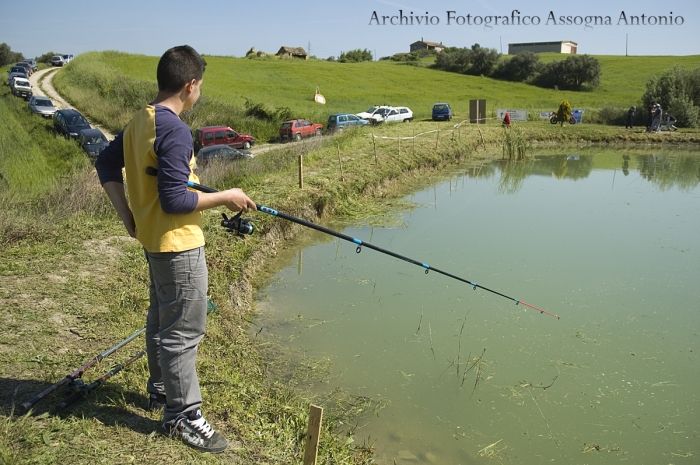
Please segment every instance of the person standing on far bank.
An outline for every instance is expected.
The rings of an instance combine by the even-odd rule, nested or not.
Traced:
[[[633,129],[633,123],[634,117],[636,110],[636,108],[637,107],[633,106],[628,110],[627,115],[627,119],[626,128]]]
[[[194,161],[192,134],[189,128],[179,117],[181,112],[191,109],[199,98],[206,62],[191,46],[184,45],[168,49],[160,59],[157,69],[158,93],[154,101],[142,108],[110,144],[97,158],[96,167],[100,181],[129,234],[142,244],[150,272],[150,304],[146,320],[146,340],[149,374],[147,389],[149,395],[148,410],[164,410],[160,432],[202,452],[220,453],[228,447],[227,440],[210,426],[201,413],[202,399],[195,364],[198,345],[205,333],[207,307],[208,273],[204,251],[204,238],[201,226],[202,210],[222,206],[234,211],[256,210],[255,203],[240,189],[231,189],[214,193],[196,192],[188,189],[187,181],[198,182],[197,176],[193,173]],[[123,167],[128,181],[128,202],[122,175]],[[157,177],[146,173],[147,168],[157,169]]]

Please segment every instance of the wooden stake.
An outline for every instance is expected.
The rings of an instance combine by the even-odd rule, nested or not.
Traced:
[[[375,159],[375,165],[378,165],[377,153],[376,148],[376,141],[375,137],[373,133],[371,133],[372,137],[373,147]]]
[[[398,154],[400,158],[401,152],[401,138],[399,135],[398,140]]]
[[[337,143],[338,152],[339,166],[340,164],[341,181],[345,182],[344,181],[344,177],[343,173],[342,162],[340,152],[339,143]]]
[[[298,167],[299,187],[301,189],[303,189],[303,154],[299,154],[298,159]]]
[[[316,465],[322,420],[323,412],[323,408],[311,404],[310,410],[308,427],[306,437],[306,444],[303,465]]]
[[[437,131],[436,142],[436,148],[435,146],[436,150],[438,148],[439,138],[440,130],[439,127]]]

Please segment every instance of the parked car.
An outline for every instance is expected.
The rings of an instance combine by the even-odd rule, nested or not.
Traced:
[[[23,98],[28,99],[32,96],[32,89],[30,81],[28,79],[17,76],[13,78],[10,84],[12,94]]]
[[[52,102],[48,97],[38,96],[31,96],[28,102],[28,107],[31,112],[41,115],[41,116],[51,118],[56,111],[56,109]]]
[[[64,65],[64,61],[62,56],[58,55],[56,55],[51,57],[51,64],[54,66],[62,66]]]
[[[409,122],[413,120],[413,112],[407,107],[394,107],[384,114],[384,122],[388,123],[397,122]]]
[[[98,129],[92,128],[90,129],[84,129],[80,131],[78,138],[78,143],[89,156],[93,157],[97,157],[102,150],[109,144],[109,142],[103,133]]]
[[[68,63],[73,59],[73,55],[71,54],[65,54],[67,55],[62,55],[63,63],[63,64],[67,64]]]
[[[213,145],[227,145],[234,148],[242,148],[247,150],[254,145],[254,138],[250,135],[238,133],[229,127],[225,126],[209,126],[196,129],[194,135],[194,150],[197,154],[201,148]]]
[[[364,126],[370,124],[368,120],[363,119],[353,114],[345,113],[336,114],[330,115],[327,123],[327,127],[328,131],[342,131],[344,128],[358,126]]]
[[[91,127],[87,120],[78,111],[70,109],[63,109],[55,112],[53,119],[55,131],[67,137],[73,138],[77,138],[80,132],[85,129],[91,129]]]
[[[447,103],[435,103],[432,109],[432,121],[444,120],[448,121],[452,119],[452,111],[450,105]]]
[[[253,158],[253,154],[249,151],[245,150],[235,149],[227,145],[220,144],[218,145],[213,145],[201,148],[196,154],[196,159],[198,166],[204,166],[211,161],[217,160],[220,161],[229,161]]]
[[[38,70],[38,65],[35,58],[30,58],[32,59],[25,59],[25,60],[31,67],[34,72]]]
[[[28,76],[32,76],[31,75],[33,72],[32,66],[27,62],[26,61],[16,62],[15,66],[22,66],[27,72]]]
[[[8,85],[11,85],[11,81],[13,77],[21,77],[26,79],[30,78],[25,68],[21,66],[12,66],[8,71]]]
[[[372,124],[376,124],[380,123],[384,121],[384,116],[389,112],[392,107],[385,105],[376,105],[363,112],[357,113],[356,116],[369,121]]]
[[[319,136],[322,134],[323,124],[315,124],[305,119],[297,119],[295,120],[289,120],[282,123],[279,132],[281,141],[293,140],[300,141],[302,137]]]

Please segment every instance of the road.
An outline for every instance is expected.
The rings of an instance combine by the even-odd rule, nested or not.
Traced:
[[[76,109],[60,96],[53,86],[52,81],[56,73],[61,70],[61,68],[51,67],[33,73],[29,78],[32,85],[33,94],[50,98],[54,105],[58,109]],[[90,123],[92,126],[101,130],[107,138],[109,140],[113,140],[115,136],[104,128],[91,122]]]
[[[45,96],[51,99],[57,109],[75,109],[79,111],[64,99],[54,88],[52,83],[53,77],[63,68],[57,67],[51,67],[33,73],[29,78],[32,85],[34,95]],[[252,147],[250,151],[256,156],[278,147],[278,144],[263,144]],[[115,136],[101,126],[90,123],[92,126],[99,129],[104,133],[108,140],[112,140]],[[290,145],[305,143],[301,142],[291,142]]]

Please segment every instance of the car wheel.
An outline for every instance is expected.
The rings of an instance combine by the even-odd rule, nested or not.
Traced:
[[[243,148],[247,150],[248,148],[249,150],[251,146],[250,142],[246,141],[245,143],[244,141]]]
[[[317,129],[315,133],[316,136],[319,137],[323,134],[322,133],[321,129]]]
[[[296,141],[300,141],[302,138],[300,133],[298,133],[294,135],[295,142]]]

